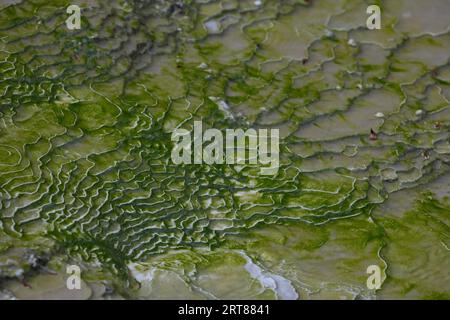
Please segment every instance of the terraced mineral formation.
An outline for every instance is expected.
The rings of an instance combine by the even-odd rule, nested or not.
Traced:
[[[382,8],[382,29],[366,29],[366,9],[372,1],[348,0],[267,0],[257,1],[237,0],[135,1],[111,0],[77,1],[9,0],[0,2],[0,298],[172,298],[321,299],[450,298],[450,197],[449,142],[450,58],[449,0],[373,1]],[[253,165],[175,165],[171,160],[171,131],[178,127],[191,130],[194,122],[202,120],[205,128],[280,128],[280,168],[276,176],[263,176]],[[74,264],[82,267],[82,290],[66,289],[66,265]],[[81,30],[68,30],[66,8],[73,3],[81,6]],[[376,290],[366,287],[367,267],[374,264],[382,269],[382,287]]]

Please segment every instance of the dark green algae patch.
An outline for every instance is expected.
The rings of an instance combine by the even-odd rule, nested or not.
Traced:
[[[47,281],[45,270],[54,270],[64,279],[66,264],[81,264],[86,288],[75,298],[189,298],[332,299],[447,298],[449,294],[449,133],[450,69],[448,65],[450,42],[447,26],[441,22],[449,8],[445,1],[435,1],[435,16],[423,21],[424,6],[410,1],[381,2],[384,28],[376,32],[365,29],[365,1],[262,1],[261,6],[252,1],[95,1],[81,4],[83,18],[81,31],[68,31],[65,26],[67,1],[28,1],[0,7],[0,120],[0,282],[3,297],[39,297],[44,291],[64,296],[61,280]],[[178,126],[190,129],[195,120],[202,120],[205,128],[280,128],[280,169],[275,177],[259,175],[259,167],[220,165],[175,165],[170,161],[171,131]],[[378,265],[384,273],[381,290],[366,289],[367,266]],[[31,294],[19,281],[36,281]],[[371,127],[379,134],[376,142],[368,139]]]

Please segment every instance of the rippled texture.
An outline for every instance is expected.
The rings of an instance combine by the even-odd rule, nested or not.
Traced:
[[[382,30],[373,31],[366,29],[366,1],[162,1],[82,1],[82,30],[70,32],[65,26],[67,1],[4,1],[0,6],[0,272],[4,296],[22,297],[54,281],[59,289],[63,280],[41,281],[42,269],[51,267],[64,275],[66,262],[85,265],[86,281],[92,284],[76,298],[112,296],[99,281],[108,281],[121,296],[148,298],[296,298],[414,298],[450,298],[449,215],[449,157],[450,41],[449,22],[450,4],[447,0],[421,1],[382,1]],[[260,176],[258,167],[226,165],[174,165],[170,158],[172,130],[177,127],[192,128],[194,120],[202,120],[206,128],[280,128],[281,166],[276,177]],[[383,287],[376,292],[366,288],[366,268],[374,263],[383,269]],[[18,283],[15,278],[36,281],[30,290]],[[39,256],[45,267],[29,258]],[[370,128],[377,132],[376,139],[370,137]]]

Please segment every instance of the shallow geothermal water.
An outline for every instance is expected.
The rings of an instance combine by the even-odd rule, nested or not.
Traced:
[[[210,0],[161,1],[117,0],[76,1],[81,8],[81,30],[69,30],[65,22],[70,1],[17,0],[0,2],[0,299],[431,299],[450,299],[450,18],[449,0],[414,1],[304,0]],[[261,175],[258,165],[206,164],[173,164],[171,132],[177,127],[192,130],[194,122],[202,120],[204,128],[280,129],[280,168],[275,176]],[[368,30],[366,8],[374,2],[382,8],[381,30]],[[66,266],[78,265],[82,272],[81,290],[68,290]],[[366,269],[373,264],[381,269],[381,288],[368,288]]]

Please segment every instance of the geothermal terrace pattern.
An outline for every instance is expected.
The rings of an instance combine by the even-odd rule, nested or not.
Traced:
[[[3,0],[0,5],[0,297],[43,297],[64,291],[66,264],[83,267],[83,289],[70,292],[80,298],[278,298],[282,299],[343,298],[450,298],[449,158],[450,42],[450,1],[373,1],[382,8],[382,30],[366,29],[366,7],[374,3],[356,0],[168,1],[83,1]],[[276,176],[262,176],[256,165],[175,165],[171,160],[171,133],[176,127],[192,130],[194,121],[202,121],[204,128],[280,129],[280,167]],[[367,266],[376,264],[382,271],[382,288],[376,291],[366,288]],[[81,30],[68,30],[66,8],[73,3],[82,7]]]

